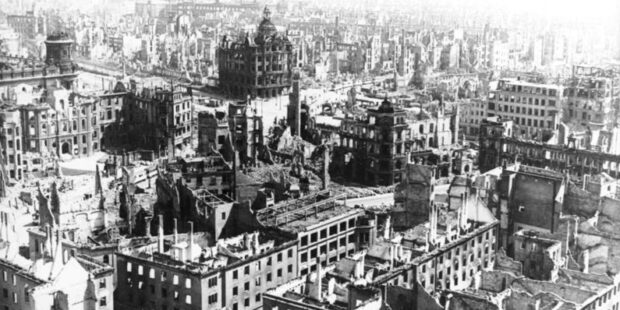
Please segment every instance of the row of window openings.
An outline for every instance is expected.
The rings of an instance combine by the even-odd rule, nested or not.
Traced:
[[[347,252],[343,252],[336,256],[336,255],[330,257],[326,260],[321,261],[321,266],[326,267],[328,263],[330,264],[334,263],[338,260],[340,260],[344,259],[347,255],[350,256],[354,254],[355,253],[355,249],[351,249]],[[312,263],[314,264],[309,265],[310,269],[306,268],[301,269],[300,274],[301,275],[303,276],[308,274],[308,270],[310,270],[310,272],[314,272],[317,268],[317,263]]]
[[[524,115],[527,112],[528,115],[541,116],[545,116],[545,110],[541,109],[523,108],[521,111],[521,107],[512,107],[504,104],[503,108],[504,112],[507,112],[520,114],[521,112],[522,111]],[[498,105],[498,111],[501,111],[501,107],[502,106]]]
[[[187,101],[180,104],[175,104],[175,112],[180,112],[180,109],[186,109],[190,107],[190,103],[191,102]]]
[[[254,279],[255,284],[256,288],[261,286],[262,278],[259,276]],[[266,274],[266,282],[268,283],[273,281],[272,274],[271,272],[270,272]],[[284,269],[280,268],[276,271],[276,277],[279,278],[283,277],[283,270]],[[292,263],[287,266],[287,273],[292,275],[294,271]],[[248,281],[249,282],[245,282],[243,288],[245,292],[251,291],[250,290],[250,282]],[[238,286],[234,286],[232,291],[232,295],[234,296],[238,296],[239,292]]]
[[[174,301],[177,302],[181,300],[181,295],[182,295],[179,291],[175,290],[171,296],[172,296]],[[162,287],[160,292],[160,296],[163,298],[167,298],[168,296],[168,289]],[[184,302],[191,305],[192,303],[192,298],[191,294],[185,294]],[[155,293],[155,287],[152,283],[149,287],[150,294],[154,295]],[[137,288],[140,290],[144,289],[144,282],[139,280]],[[131,278],[127,278],[127,283],[129,287],[133,287],[133,283]],[[133,297],[130,292],[129,300],[130,299],[132,301]]]
[[[36,149],[36,141],[34,140],[30,140],[30,148],[32,149]],[[82,144],[86,144],[87,143],[87,139],[86,135],[81,135],[82,139],[81,138]],[[73,138],[73,144],[76,145],[78,144],[78,138],[79,137],[75,136]],[[47,147],[48,145],[48,141],[46,140],[42,140],[43,144],[43,147]],[[92,137],[96,139],[98,135],[94,131]],[[97,148],[95,147],[94,147],[95,149]]]
[[[443,281],[443,272],[439,270],[438,277],[438,281],[442,287],[444,286]],[[493,264],[493,258],[489,259],[485,259],[484,264],[484,268],[488,268],[489,264]],[[456,286],[459,282],[458,274],[453,275],[453,284]],[[461,278],[462,282],[467,280],[467,274],[466,270],[463,270]],[[445,289],[450,289],[451,285],[448,277],[445,285]],[[430,275],[430,280],[429,282],[432,286],[434,283],[434,275]],[[426,283],[425,279],[421,279],[420,283],[422,287],[426,287]],[[474,270],[473,268],[469,270],[469,277],[472,278],[473,276]],[[477,271],[481,271],[483,265],[477,265]],[[448,268],[446,275],[449,277],[450,273],[450,268]]]
[[[520,85],[507,85],[501,88],[503,91],[507,91],[523,93],[540,94],[548,96],[555,97],[557,93],[557,90],[553,89],[542,88],[538,88],[524,87]],[[507,94],[506,97],[507,99]]]
[[[478,259],[482,258],[482,251],[479,248],[475,257],[473,253],[471,253],[467,256],[463,256],[461,260],[462,260],[462,265],[459,264],[459,258],[457,257],[454,258],[452,266],[448,266],[447,269],[447,273],[450,274],[451,267],[454,267],[455,270],[459,270],[459,266],[466,266],[468,261],[467,257],[469,257],[469,263],[473,263],[475,258],[479,258]],[[490,254],[490,249],[489,244],[485,244],[484,254],[486,255]],[[425,273],[427,269],[426,268],[426,264],[422,266],[422,273]],[[439,265],[443,264],[443,257],[440,257],[440,260],[438,264]]]
[[[160,275],[160,282],[164,282],[168,280],[168,275],[166,271],[162,271]],[[173,285],[179,285],[180,281],[179,280],[179,276],[175,274],[172,278],[173,280]],[[137,272],[140,276],[144,275],[144,268],[142,265],[138,265]],[[191,287],[191,279],[186,277],[185,282],[185,288],[190,289]],[[126,267],[127,272],[132,272],[133,268],[133,266],[131,262],[127,262]],[[155,279],[155,269],[150,269],[149,272],[149,278],[151,279]],[[129,280],[132,278],[128,278]]]
[[[582,112],[582,120],[590,120],[592,119],[591,115],[587,112]],[[575,110],[574,114],[572,109],[569,109],[569,118],[578,117],[579,113],[576,111]],[[600,119],[603,116],[600,114],[596,114],[596,117]]]
[[[217,283],[217,278],[213,277],[208,280],[209,287],[215,286]],[[137,271],[139,276],[144,275],[144,268],[142,265],[138,265]],[[167,273],[162,270],[160,279],[162,282],[167,281]],[[179,285],[179,275],[173,275],[173,285]],[[133,266],[131,262],[127,262],[126,268],[127,272],[132,272]],[[155,269],[149,269],[149,278],[155,279]],[[191,279],[187,278],[185,280],[185,287],[189,289],[191,286]],[[244,266],[244,274],[249,276],[250,272],[250,266]],[[281,262],[283,258],[283,253],[278,253],[276,258],[278,262]],[[233,279],[238,279],[238,270],[233,270]],[[293,250],[289,249],[287,254],[289,258],[293,258]],[[261,270],[261,261],[256,261],[257,270]],[[272,262],[271,257],[267,258],[267,266],[271,266]],[[289,265],[289,269],[292,269],[292,265]]]
[[[350,125],[344,125],[342,131],[351,133],[360,134],[366,134],[366,127],[362,126]],[[409,133],[412,138],[418,134],[425,134],[425,125],[421,123],[418,127],[418,131],[417,133],[412,129]],[[397,131],[397,141],[407,137],[406,135],[407,131],[405,130],[403,131]],[[378,136],[379,140],[391,140],[391,134],[384,134]],[[435,129],[435,124],[431,123],[428,126],[429,133],[434,133]],[[368,130],[369,138],[375,138],[375,130],[371,129]],[[442,122],[441,125],[441,131],[445,131],[446,124]],[[405,133],[405,135],[402,134]]]
[[[47,124],[43,123],[45,124],[41,124],[41,134],[46,135],[48,134],[47,125]],[[68,125],[66,121],[61,123],[62,128],[60,132],[67,132],[68,130]],[[30,128],[29,132],[30,136],[35,134],[35,129],[34,124],[30,124]],[[78,131],[77,121],[74,120],[72,123],[72,131]],[[51,124],[49,133],[51,134],[55,134],[56,132],[56,126]],[[86,125],[86,120],[83,119],[81,122],[81,130],[87,130]],[[96,119],[92,117],[92,125],[96,125]]]
[[[5,130],[7,135],[13,135],[13,128],[6,128]],[[20,127],[15,127],[15,135],[18,136],[20,135]]]
[[[329,251],[334,251],[338,249],[338,244],[336,240],[335,240],[329,243]],[[319,254],[322,255],[327,253],[327,245],[323,245],[319,247]],[[308,253],[302,253],[300,256],[300,261],[303,263],[308,261]],[[311,260],[317,256],[317,249],[313,249],[309,251]],[[340,246],[343,247],[347,245],[346,237],[342,237],[341,239],[340,237]],[[354,235],[350,235],[349,238],[349,243],[352,244],[354,243]]]
[[[333,224],[329,229],[329,236],[333,236],[339,233],[338,230],[338,224]],[[318,242],[318,234],[319,233],[315,232],[310,235],[310,243]],[[339,224],[340,228],[340,232],[343,232],[347,230],[347,222],[344,221]],[[320,239],[324,239],[328,237],[327,228],[320,231]],[[305,246],[308,245],[308,235],[302,236],[301,241],[301,246]],[[348,228],[350,229],[355,227],[355,219],[351,219],[348,221]]]
[[[179,136],[185,134],[185,133],[189,133],[191,130],[189,125],[188,125],[176,130],[175,132],[175,136]]]
[[[180,122],[184,122],[192,120],[189,114],[190,113],[184,113],[181,115],[179,115],[175,117],[175,120],[174,125],[177,125],[182,123]]]
[[[209,304],[217,303],[217,294],[213,294],[208,297]],[[213,287],[217,285],[217,279],[218,278],[214,277],[210,279],[209,278],[208,283],[209,287]],[[174,301],[179,301],[181,294],[179,291],[174,291],[173,296]],[[168,297],[168,288],[161,288],[161,297]],[[185,304],[191,304],[191,294],[185,294]],[[250,291],[250,282],[244,282],[244,291]],[[288,264],[287,271],[290,275],[294,272],[292,264]],[[232,291],[234,296],[238,296],[239,292],[238,287],[234,286]],[[261,277],[257,277],[255,280],[255,286],[261,286]],[[266,281],[271,283],[272,279],[272,273],[268,273],[266,276]],[[149,285],[149,290],[151,294],[155,294],[155,285]],[[283,276],[283,272],[282,268],[277,270],[277,277],[280,278]],[[139,280],[138,285],[138,289],[144,289],[144,282]],[[131,278],[127,278],[128,285],[133,287]],[[186,288],[192,287],[187,284],[188,283],[192,283],[187,279],[186,279]],[[260,302],[260,297],[257,297],[257,302]]]
[[[260,271],[262,268],[262,262],[263,261],[259,260],[255,262],[256,266],[256,270]],[[244,275],[250,275],[250,266],[246,265],[243,270]],[[233,270],[232,275],[233,279],[238,279],[239,277],[239,270]],[[278,262],[282,262],[283,258],[283,254],[282,253],[278,253],[276,257],[277,261]],[[293,255],[293,251],[294,250],[290,249],[287,252],[287,257],[292,259]],[[268,257],[266,263],[267,267],[272,265],[272,257]]]
[[[71,116],[76,116],[77,114],[77,109],[71,109],[70,111],[69,109],[70,115]],[[42,120],[46,120],[48,116],[45,112],[40,114],[40,119]],[[86,109],[82,107],[80,115],[85,116],[86,116]],[[52,113],[51,115],[50,113],[49,117],[53,119],[56,118],[56,113]],[[30,114],[30,116],[29,120],[34,123],[34,115]],[[93,105],[93,111],[97,110],[96,109],[96,105]],[[64,104],[64,100],[60,100],[60,104]]]
[[[594,309],[594,304],[598,303],[599,308],[600,307],[609,300],[611,301],[612,299],[612,295],[615,296],[618,292],[619,289],[620,291],[620,284],[616,285],[618,286],[614,286],[614,288],[609,290],[609,291],[598,298],[590,305],[584,309]],[[619,308],[617,302],[614,308],[614,309],[618,310]],[[592,306],[592,308],[589,307]]]
[[[534,120],[526,118],[522,118],[516,117],[515,120],[515,124],[518,125],[537,127],[545,128],[545,122],[546,121],[540,120],[541,121],[534,119]],[[546,128],[553,128],[553,122],[551,121],[547,121],[547,126]]]
[[[472,238],[470,241],[463,244],[463,252],[467,251],[469,247],[473,250],[477,243],[482,245],[483,239],[487,241],[494,237],[494,231],[490,230],[484,233],[477,236],[477,238]],[[444,258],[449,261],[452,257],[452,251],[447,251],[442,255],[438,257],[438,264],[443,264]],[[454,248],[455,256],[459,256],[461,254],[460,247]],[[489,243],[485,243],[485,253],[488,254],[489,252]],[[432,259],[430,262],[430,268],[434,267],[434,262]],[[422,266],[422,272],[426,272],[426,264]],[[478,248],[478,257],[481,258],[481,252]],[[463,265],[465,265],[465,257],[463,257]],[[473,256],[469,258],[473,263]]]

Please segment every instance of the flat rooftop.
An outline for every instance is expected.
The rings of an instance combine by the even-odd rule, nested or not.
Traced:
[[[264,226],[276,226],[284,230],[294,232],[304,231],[310,229],[314,225],[341,215],[358,213],[364,210],[355,208],[341,204],[341,200],[345,199],[345,194],[332,195],[327,191],[322,191],[297,199],[285,201],[273,206],[258,211],[258,219]]]

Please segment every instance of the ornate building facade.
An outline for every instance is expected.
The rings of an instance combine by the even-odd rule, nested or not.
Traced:
[[[224,37],[220,46],[217,51],[220,87],[225,93],[234,97],[243,98],[248,96],[269,98],[280,95],[284,89],[290,88],[291,84],[293,61],[293,45],[286,36],[278,33],[276,27],[271,21],[271,11],[265,7],[263,20],[258,27],[256,36],[252,38],[248,35],[241,40],[231,41],[228,37]]]

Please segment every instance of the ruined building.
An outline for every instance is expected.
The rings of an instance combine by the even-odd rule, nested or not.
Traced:
[[[255,163],[259,149],[264,143],[263,139],[265,135],[263,129],[263,120],[261,115],[257,111],[255,105],[252,105],[252,101],[248,100],[247,101],[231,102],[228,106],[228,127],[231,128],[230,133],[230,139],[235,150],[238,154],[239,165],[250,165]]]
[[[24,59],[19,59],[18,63],[0,71],[0,86],[2,86],[2,90],[0,90],[0,98],[3,101],[12,99],[15,95],[15,90],[6,86],[28,85],[33,86],[41,86],[42,88],[55,87],[59,88],[72,89],[77,76],[77,65],[73,62],[72,55],[72,48],[73,42],[67,33],[56,32],[49,35],[45,41],[46,57],[44,63],[39,63]]]
[[[404,248],[412,250],[412,263],[414,267],[414,277],[421,288],[435,297],[443,291],[451,289],[456,290],[467,288],[474,282],[477,273],[494,265],[496,252],[499,221],[493,215],[479,195],[477,188],[468,186],[460,195],[460,199],[451,201],[447,204],[438,202],[431,202],[429,209],[428,222],[417,225],[412,228],[398,233],[402,236],[401,243]]]
[[[198,114],[198,152],[203,154],[214,150],[222,154],[230,153],[232,151],[229,147],[230,140],[230,136],[228,120],[226,112],[222,111],[205,111]]]
[[[546,144],[536,141],[521,140],[512,136],[512,120],[489,119],[483,121],[480,130],[480,141],[479,164],[481,172],[486,172],[505,163],[510,164],[518,161],[525,165],[550,169],[559,172],[567,171],[572,177],[580,177],[586,174],[596,174],[604,172],[613,177],[620,177],[620,155],[594,151],[576,147],[575,144],[559,145]]]
[[[355,118],[345,118],[341,126],[339,135],[342,143],[334,149],[334,162],[344,176],[371,185],[390,185],[401,181],[407,159],[407,150],[405,144],[405,138],[407,125],[405,121],[406,113],[402,108],[394,107],[390,101],[385,99],[377,109],[369,109],[366,116],[359,116]]]
[[[269,289],[284,283],[297,276],[297,241],[288,240],[277,235],[269,235],[259,232],[248,233],[226,239],[221,239],[214,243],[203,233],[194,233],[191,227],[188,234],[178,234],[175,227],[172,235],[164,236],[164,228],[159,225],[157,241],[134,249],[117,253],[117,273],[119,279],[115,304],[115,309],[135,309],[141,307],[152,309],[212,309],[217,308],[240,309],[256,309],[262,307],[262,294]]]
[[[283,201],[277,204],[266,207],[255,212],[255,221],[240,217],[241,224],[246,226],[251,225],[279,230],[280,234],[290,236],[298,241],[298,266],[300,276],[316,271],[319,263],[324,266],[335,262],[364,248],[371,247],[377,237],[377,220],[372,216],[366,216],[363,209],[348,207],[339,202],[345,196],[331,194],[327,191],[322,191],[299,198]]]
[[[114,271],[112,267],[82,255],[70,256],[63,252],[58,241],[61,237],[59,231],[54,237],[50,231],[46,244],[42,245],[46,253],[43,257],[31,260],[25,258],[18,253],[18,247],[14,245],[7,246],[0,250],[0,269],[3,279],[0,285],[4,298],[0,301],[0,305],[5,309],[22,309],[26,310],[47,309],[94,310],[111,309],[114,304],[114,286],[113,281]]]
[[[97,122],[97,98],[82,96],[62,89],[54,91],[52,95],[46,98],[42,96],[41,101],[20,106],[22,117],[24,151],[44,154],[48,153],[73,156],[89,156],[100,149],[99,138],[101,133]]]
[[[385,99],[377,108],[370,108],[362,111],[355,107],[348,110],[344,118],[335,118],[340,121],[335,143],[332,169],[333,175],[340,175],[350,180],[370,185],[390,185],[402,182],[407,162],[418,162],[424,164],[432,164],[450,163],[449,154],[444,153],[451,148],[453,134],[451,122],[458,114],[445,112],[442,102],[431,112],[417,107],[413,108],[402,108]],[[446,176],[451,171],[447,166],[442,170]]]
[[[616,125],[615,120],[617,113],[618,96],[620,95],[620,89],[617,84],[620,83],[620,74],[612,69],[608,70],[602,68],[582,66],[573,66],[572,76],[567,82],[564,95],[567,101],[564,107],[564,114],[563,120],[568,123],[573,123],[585,127],[590,126],[610,128]]]
[[[256,36],[252,37],[248,34],[236,41],[232,41],[229,37],[224,37],[217,51],[220,88],[227,94],[237,98],[246,98],[247,96],[268,98],[280,95],[283,91],[291,86],[292,69],[294,65],[293,48],[292,44],[285,35],[278,33],[276,27],[271,21],[271,11],[265,7],[262,21],[258,27]]]
[[[263,144],[263,137],[264,139],[262,116],[257,111],[256,107],[250,99],[246,101],[233,101],[228,103],[227,110],[222,110],[216,109],[212,111],[205,111],[198,114],[198,151],[203,154],[209,153],[213,150],[222,154],[226,160],[231,162],[236,159],[236,164],[240,167],[254,164],[260,148]]]
[[[436,181],[434,169],[430,166],[426,166],[413,164],[407,164],[404,178],[396,187],[394,193],[394,206],[391,211],[394,221],[394,227],[408,228],[420,221],[428,218],[428,211],[435,198],[435,188]]]
[[[557,232],[560,222],[560,216],[563,211],[564,198],[568,181],[562,173],[519,164],[512,169],[502,169],[501,178],[498,185],[499,206],[492,208],[501,222],[499,243],[506,249],[510,249],[510,237],[519,230],[526,229],[545,232],[553,234]]]
[[[560,250],[562,242],[542,237],[533,231],[521,231],[515,235],[515,255],[514,259],[507,257],[503,251],[498,252],[495,265],[491,268],[483,269],[480,273],[479,280],[471,287],[464,290],[449,290],[444,292],[445,309],[451,310],[472,309],[539,309],[543,307],[559,309],[617,309],[619,304],[618,294],[620,282],[620,278],[617,274],[613,275],[590,272],[586,266],[581,270],[573,263],[566,263],[568,257],[563,255]],[[584,255],[584,259],[587,265],[588,255]]]
[[[124,96],[120,109],[116,109],[115,121],[103,128],[102,135],[108,149],[134,149],[141,148],[155,151],[159,154],[171,157],[180,156],[183,149],[190,144],[194,131],[192,124],[193,106],[191,92],[181,86],[172,84],[165,87],[144,87],[140,89],[134,86],[127,92],[123,92]],[[112,117],[111,112],[107,112],[108,119]]]
[[[515,135],[529,139],[546,140],[551,136],[551,132],[558,129],[559,124],[562,117],[562,107],[564,103],[563,87],[557,85],[532,83],[513,79],[502,79],[498,81],[497,89],[489,93],[489,98],[487,104],[487,117],[498,116],[505,119],[510,119],[514,121],[515,131]]]
[[[197,231],[208,231],[215,239],[219,238],[228,222],[235,203],[232,199],[235,195],[235,177],[234,172],[228,164],[224,161],[220,155],[215,155],[186,160],[182,159],[174,163],[169,164],[164,171],[159,171],[156,183],[157,201],[155,212],[166,216],[167,227],[172,227],[172,219],[178,219],[184,223],[191,220],[196,224]],[[182,231],[186,231],[187,227],[179,227]]]

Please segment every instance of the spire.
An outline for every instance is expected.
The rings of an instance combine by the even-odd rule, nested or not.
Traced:
[[[266,5],[263,11],[263,18],[266,20],[270,20],[271,18],[271,12],[270,10]]]

